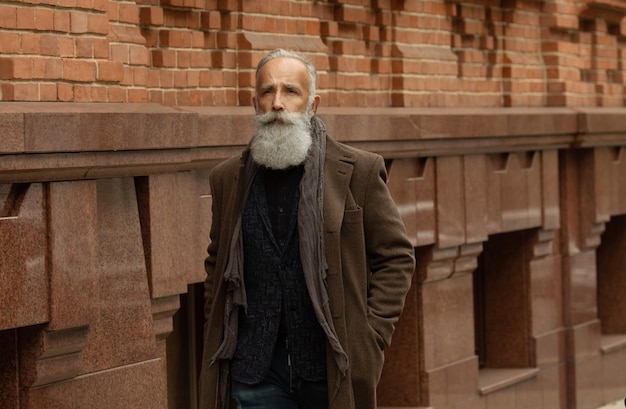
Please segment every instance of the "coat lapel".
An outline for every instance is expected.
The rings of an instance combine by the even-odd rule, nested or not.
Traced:
[[[324,168],[324,226],[326,232],[336,232],[340,230],[343,218],[346,198],[348,191],[353,169],[353,164],[356,158],[354,153],[327,137],[326,154]]]

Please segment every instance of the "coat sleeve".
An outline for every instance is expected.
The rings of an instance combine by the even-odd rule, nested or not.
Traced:
[[[411,285],[412,277],[415,267],[414,249],[407,236],[405,227],[395,203],[386,185],[387,174],[382,157],[378,156],[369,172],[367,186],[363,202],[364,231],[368,266],[370,274],[367,297],[368,317],[370,324],[381,338],[383,349],[390,344],[395,325],[403,309],[406,295]]]
[[[211,225],[209,238],[210,242],[207,249],[208,254],[204,261],[204,265],[206,273],[204,284],[204,293],[205,299],[204,310],[205,318],[208,319],[219,279],[216,272],[216,265],[217,253],[219,246],[219,242],[221,223],[221,199],[223,196],[222,192],[213,172],[209,178],[211,191],[212,205]]]

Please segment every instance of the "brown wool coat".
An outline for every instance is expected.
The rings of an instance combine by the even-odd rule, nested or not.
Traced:
[[[346,378],[341,381],[339,391],[335,394],[337,371],[332,355],[328,354],[328,378],[330,401],[330,409],[376,409],[376,387],[380,377],[384,358],[383,351],[390,343],[395,323],[401,313],[414,269],[414,250],[406,236],[404,225],[386,186],[386,173],[382,157],[341,144],[328,138],[324,171],[324,231],[325,249],[328,266],[327,283],[331,312],[339,340],[348,355],[349,365]],[[209,362],[222,340],[224,314],[225,286],[222,278],[229,253],[229,246],[238,212],[238,181],[245,162],[240,158],[232,158],[217,166],[211,174],[211,189],[213,201],[213,216],[210,236],[211,240],[206,261],[204,349],[200,379],[200,409],[221,409],[219,391],[219,362],[209,367]]]

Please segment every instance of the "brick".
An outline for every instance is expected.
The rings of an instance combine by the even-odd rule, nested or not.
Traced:
[[[380,39],[380,31],[378,27],[374,26],[365,26],[363,30],[363,39],[366,41],[374,42],[378,42]]]
[[[239,90],[237,93],[237,99],[241,105],[248,106],[252,105],[252,102],[253,92],[249,90]],[[216,96],[220,95],[222,100],[225,99],[225,95],[223,93],[217,94],[216,92]]]
[[[92,0],[92,4],[91,9],[95,11],[104,12],[106,13],[107,9],[108,11],[108,6],[110,2],[110,0]]]
[[[96,66],[95,62],[91,61],[71,59],[63,59],[63,78],[68,81],[87,82],[92,82],[96,80]]]
[[[148,71],[147,86],[149,88],[157,88],[160,86],[159,77],[159,71],[154,69],[149,69]]]
[[[176,64],[177,68],[189,68],[191,65],[191,53],[188,51],[186,51],[181,50],[176,52]]]
[[[217,8],[220,10],[227,11],[237,11],[238,9],[238,0],[218,0],[218,4]]]
[[[148,93],[148,102],[151,103],[163,104],[163,91],[159,90],[149,90]]]
[[[75,85],[74,88],[74,101],[77,102],[92,102],[92,87],[89,85]]]
[[[118,87],[109,87],[108,90],[108,102],[127,102],[126,90],[124,88]]]
[[[39,101],[39,88],[37,83],[15,83],[14,86],[14,101]]]
[[[4,57],[0,57],[0,79],[5,80],[9,80],[14,79],[14,69],[15,63],[14,58]]]
[[[221,88],[226,87],[234,83],[235,79],[233,81],[229,81],[227,73],[226,73],[222,71],[212,71],[211,74],[211,84],[213,87],[217,87]],[[233,73],[234,76],[237,73]]]
[[[201,90],[202,105],[205,106],[213,105],[213,94],[211,91],[207,90]]]
[[[220,29],[222,23],[221,18],[221,13],[217,11],[211,11],[207,12],[202,12],[200,16],[200,22],[201,28],[207,30],[207,29],[211,30],[215,30]]]
[[[176,93],[176,104],[182,106],[190,106],[191,104],[189,100],[189,91],[185,90],[177,90]]]
[[[70,32],[74,34],[88,33],[88,18],[87,13],[83,12],[75,11],[70,13]]]
[[[459,62],[462,64],[479,64],[481,65],[486,64],[485,54],[477,50],[469,49],[456,53],[459,57]]]
[[[472,20],[463,20],[458,23],[458,31],[465,35],[479,35],[485,33],[486,29],[482,21]]]
[[[173,106],[177,105],[176,95],[176,91],[165,91],[163,94],[163,103],[168,106]]]
[[[35,16],[35,29],[43,31],[50,31],[54,29],[54,12],[49,9],[36,9]]]
[[[74,57],[75,55],[74,48],[75,44],[74,43],[74,39],[70,37],[58,37],[57,39],[58,41],[59,57]]]
[[[93,38],[94,54],[94,58],[99,59],[109,59],[110,53],[109,44],[109,40],[105,38]]]
[[[17,9],[17,28],[25,30],[33,30],[36,28],[35,23],[35,8],[27,8],[23,7]]]
[[[205,48],[204,46],[204,42],[205,38],[204,33],[199,31],[192,31],[191,34],[191,47],[194,48]]]
[[[238,40],[237,34],[231,33],[222,33],[217,33],[217,48],[226,49],[236,49]]]
[[[211,65],[211,60],[209,51],[194,51],[190,53],[190,66],[193,68],[209,68]]]
[[[147,85],[148,81],[148,69],[145,67],[131,67],[132,74],[133,80],[132,79],[133,86],[137,86],[144,87]]]
[[[178,30],[164,30],[159,33],[160,45],[164,46],[180,48],[189,48],[191,45],[191,37],[190,32],[186,31]]]
[[[354,23],[368,23],[367,13],[364,8],[360,7],[356,7],[347,5],[340,5],[335,12],[335,16],[338,21],[342,21]]]
[[[119,21],[131,24],[139,24],[139,12],[138,8],[136,4],[131,4],[121,3],[119,6]]]
[[[221,13],[221,20],[222,24],[221,29],[226,31],[235,30],[237,29],[239,24],[238,21],[237,14],[235,13],[226,13],[228,14]]]
[[[129,89],[127,98],[129,103],[146,103],[148,100],[148,95],[147,90],[143,89]]]
[[[186,71],[176,71],[174,74],[174,87],[177,88],[183,88],[188,86],[187,80]]]
[[[186,27],[189,29],[193,31],[200,31],[201,27],[200,14],[203,12],[200,10],[189,11],[188,16],[187,23]],[[199,1],[204,1],[202,0],[196,0]],[[203,8],[205,7],[200,7]]]
[[[129,44],[121,44],[117,43],[110,45],[110,54],[111,52],[110,59],[113,61],[117,61],[128,64],[129,62]]]
[[[43,79],[45,74],[45,59],[43,58],[33,58],[32,65],[33,63],[32,70],[32,78],[35,79]]]
[[[186,72],[187,76],[187,80],[188,86],[193,87],[197,87],[200,85],[199,76],[200,75],[199,71],[193,71],[189,70]]]
[[[577,30],[579,22],[578,17],[575,15],[567,16],[569,15],[560,15],[551,14],[542,16],[542,26],[573,30]]]
[[[57,88],[55,83],[39,83],[39,101],[57,101]]]
[[[87,29],[89,33],[108,35],[110,30],[108,16],[104,14],[89,14],[87,17],[87,24],[88,28]]]
[[[133,85],[132,71],[130,66],[123,66],[123,77],[121,83],[120,81],[120,85],[131,86]]]
[[[166,6],[174,8],[179,8],[183,9],[192,7],[191,6],[191,1],[189,0],[161,0],[161,3]]]
[[[145,44],[144,45],[149,48],[157,48],[159,45],[159,31],[155,29],[149,29],[143,28],[142,30],[142,34],[145,40]]]
[[[66,32],[70,32],[70,12],[63,10],[55,10],[53,13],[53,28],[55,31]]]
[[[25,33],[21,35],[21,52],[25,54],[41,54],[41,35],[36,33]],[[8,33],[4,33],[0,39],[0,49],[4,44]],[[19,43],[19,38],[16,34],[17,42],[15,45],[17,49]],[[58,53],[58,46],[55,51]],[[6,50],[2,50],[6,53],[9,52]]]
[[[180,10],[168,9],[166,13],[164,13],[164,26],[172,28],[187,28],[187,22],[188,12]]]
[[[113,61],[98,61],[97,64],[97,74],[96,78],[98,81],[111,82],[118,82],[122,81],[123,77],[124,67],[121,62]]]
[[[147,66],[150,62],[150,55],[148,50],[144,47],[139,45],[129,45],[129,63],[135,65],[143,65]]]
[[[72,84],[58,83],[57,84],[57,100],[59,101],[66,102],[70,102],[74,100],[74,87]]]
[[[33,58],[29,57],[11,57],[9,58],[2,58],[0,61],[0,78],[5,79],[33,79]]]
[[[457,16],[463,18],[476,19],[481,20],[485,20],[486,16],[486,11],[484,7],[480,5],[464,4],[457,4]]]
[[[273,12],[268,8],[270,7],[267,3],[263,2],[243,2],[242,4],[241,11],[248,14],[257,14],[261,13],[266,14]]]
[[[262,17],[252,16],[254,15],[243,14],[241,17],[241,28],[244,29],[252,31],[258,31],[257,28],[258,21],[263,18]]]
[[[233,106],[238,104],[237,96],[237,92],[233,89],[227,89],[222,92],[223,96],[222,97],[223,105],[229,106]],[[252,106],[252,102],[251,99],[245,100],[246,106]]]
[[[0,27],[7,29],[13,29],[17,28],[17,7],[8,5],[0,5]]]
[[[110,21],[119,21],[119,3],[117,2],[113,2],[109,1],[109,5],[106,11]]]
[[[79,9],[83,9],[87,10],[88,9],[92,9],[93,4],[93,0],[75,0],[75,7]]]
[[[164,21],[164,16],[162,7],[141,7],[139,10],[139,19],[141,25],[152,25],[159,26],[163,25]]]
[[[20,51],[27,52],[20,48],[20,34],[13,32],[0,32],[0,53],[8,54],[15,53],[19,53]]]
[[[93,58],[93,39],[84,37],[76,38],[75,45],[76,43],[76,57],[83,58]]]
[[[160,73],[160,81],[161,87],[166,88],[171,88],[173,87],[174,79],[174,73],[170,70],[161,70]]]
[[[544,41],[542,45],[542,51],[547,53],[554,52],[563,53],[576,54],[579,52],[580,48],[579,44],[574,43],[567,41]]]
[[[55,58],[45,58],[44,61],[44,72],[43,79],[61,79],[63,75],[63,64],[61,59]]]
[[[91,90],[91,98],[92,102],[108,102],[108,91],[106,87],[100,86],[94,86]]]
[[[200,83],[200,87],[209,87],[211,84],[211,78],[212,72],[207,70],[200,72],[200,77],[199,79]]]
[[[0,83],[0,96],[3,101],[14,101],[14,84],[12,83]]]
[[[191,90],[189,93],[189,102],[191,106],[198,106],[202,105],[202,95],[200,91],[198,90]]]

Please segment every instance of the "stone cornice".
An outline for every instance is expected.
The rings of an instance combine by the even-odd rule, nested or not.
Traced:
[[[0,183],[61,180],[75,180],[125,176],[137,176],[212,167],[217,163],[240,152],[254,131],[252,107],[167,107],[155,104],[4,103],[0,103],[0,128],[4,137],[0,140]],[[626,108],[431,108],[349,108],[327,107],[319,109],[318,114],[325,122],[332,137],[348,144],[379,153],[389,159],[398,158],[560,149],[571,147],[615,146],[626,145]]]

